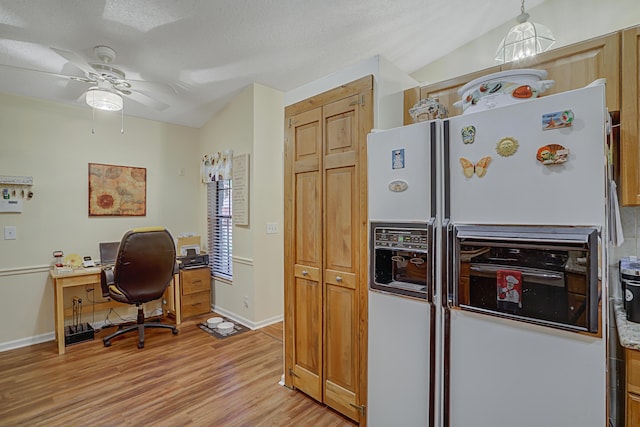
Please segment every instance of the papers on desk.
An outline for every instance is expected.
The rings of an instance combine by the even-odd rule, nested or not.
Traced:
[[[200,236],[191,236],[187,237],[179,237],[177,244],[177,249],[179,256],[187,256],[187,250],[191,249],[195,250],[195,254],[198,255],[200,254]]]

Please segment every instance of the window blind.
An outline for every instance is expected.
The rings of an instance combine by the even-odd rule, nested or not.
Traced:
[[[212,276],[232,280],[232,180],[221,180],[207,183],[207,194],[208,216],[207,221],[208,233],[209,265]]]

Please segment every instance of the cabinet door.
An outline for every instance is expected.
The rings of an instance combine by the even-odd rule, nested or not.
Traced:
[[[627,393],[626,406],[626,427],[636,427],[640,425],[640,395],[635,394],[631,393]]]
[[[621,126],[620,184],[621,192],[620,201],[622,205],[640,205],[640,132],[640,108],[639,104],[640,90],[640,26],[624,31],[622,35],[622,65],[621,69],[623,94],[620,122]]]
[[[209,291],[202,291],[204,292],[191,293],[181,297],[181,314],[183,318],[187,318],[211,312],[210,295],[211,295]]]
[[[502,66],[503,70],[522,68],[529,68],[542,69],[548,72],[548,79],[555,81],[555,86],[544,92],[543,96],[581,88],[600,78],[606,78],[606,104],[610,111],[620,111],[619,80],[619,68],[620,60],[619,51],[620,41],[618,32],[610,35],[596,38],[557,49],[518,61],[509,63]]]
[[[321,107],[293,116],[287,131],[286,151],[291,159],[292,188],[288,189],[292,205],[289,211],[292,216],[287,222],[293,226],[287,232],[290,251],[286,265],[293,265],[293,270],[286,275],[292,278],[293,286],[286,286],[287,310],[293,311],[288,317],[294,321],[288,323],[286,333],[292,336],[293,348],[287,353],[285,362],[290,370],[287,379],[290,386],[299,389],[315,399],[322,401],[322,326],[323,322],[322,303],[322,203],[321,147],[322,133]]]
[[[419,99],[430,97],[438,98],[440,102],[448,108],[450,117],[461,114],[461,110],[453,107],[453,103],[459,99],[457,90],[474,79],[496,72],[522,68],[530,68],[543,69],[548,72],[548,79],[555,80],[554,86],[546,91],[543,95],[558,93],[583,87],[600,78],[606,78],[606,104],[610,111],[620,111],[621,107],[620,86],[620,36],[618,32],[549,51],[536,56],[475,72],[418,88],[407,89],[404,93],[404,124],[413,123],[408,111]],[[628,88],[623,84],[626,93]],[[623,53],[623,62],[626,54]]]
[[[357,293],[358,281],[359,231],[358,227],[359,203],[358,156],[359,152],[358,119],[359,95],[325,105],[323,112],[323,119],[325,135],[324,152],[324,179],[325,217],[324,284],[325,342],[324,360],[325,370],[324,387],[325,403],[356,421],[360,418],[357,410],[358,376],[358,366],[361,355],[358,343],[358,302]]]
[[[412,124],[413,120],[408,111],[421,99],[428,98],[435,98],[448,109],[448,113],[449,117],[456,116],[462,114],[462,110],[452,105],[461,98],[456,91],[469,82],[477,78],[500,71],[500,66],[495,66],[490,68],[457,77],[425,86],[408,89],[404,91],[404,125]]]
[[[180,283],[182,295],[186,295],[206,291],[210,291],[211,285],[210,272],[208,268],[197,268],[195,269],[189,269],[181,270],[180,275],[181,281]]]

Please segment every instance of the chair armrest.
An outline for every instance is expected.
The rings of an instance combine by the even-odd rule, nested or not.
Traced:
[[[114,273],[112,267],[108,267],[101,270],[101,279],[102,297],[109,297],[110,295],[109,290],[109,286],[114,284]]]

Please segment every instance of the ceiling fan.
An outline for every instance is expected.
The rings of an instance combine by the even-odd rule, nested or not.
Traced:
[[[44,73],[93,85],[77,99],[84,99],[88,105],[94,108],[111,111],[121,110],[123,106],[123,97],[128,98],[145,106],[159,110],[164,110],[170,106],[166,103],[148,94],[161,92],[175,95],[175,89],[168,84],[139,80],[127,79],[124,71],[112,65],[116,58],[116,52],[110,47],[102,45],[94,47],[93,51],[98,61],[94,62],[88,62],[78,54],[65,50],[51,47],[50,49],[65,59],[71,64],[83,72],[85,76],[68,75],[40,70],[4,65],[13,68]]]
[[[55,52],[67,60],[73,65],[85,73],[85,77],[67,76],[72,80],[92,84],[84,96],[87,104],[95,108],[112,111],[116,111],[122,109],[122,96],[128,97],[146,106],[161,110],[167,109],[169,105],[139,91],[148,91],[167,90],[170,86],[157,83],[126,79],[125,73],[117,67],[111,65],[116,57],[116,53],[111,47],[101,45],[94,47],[94,53],[100,62],[89,63],[73,52],[55,48],[50,48]]]

